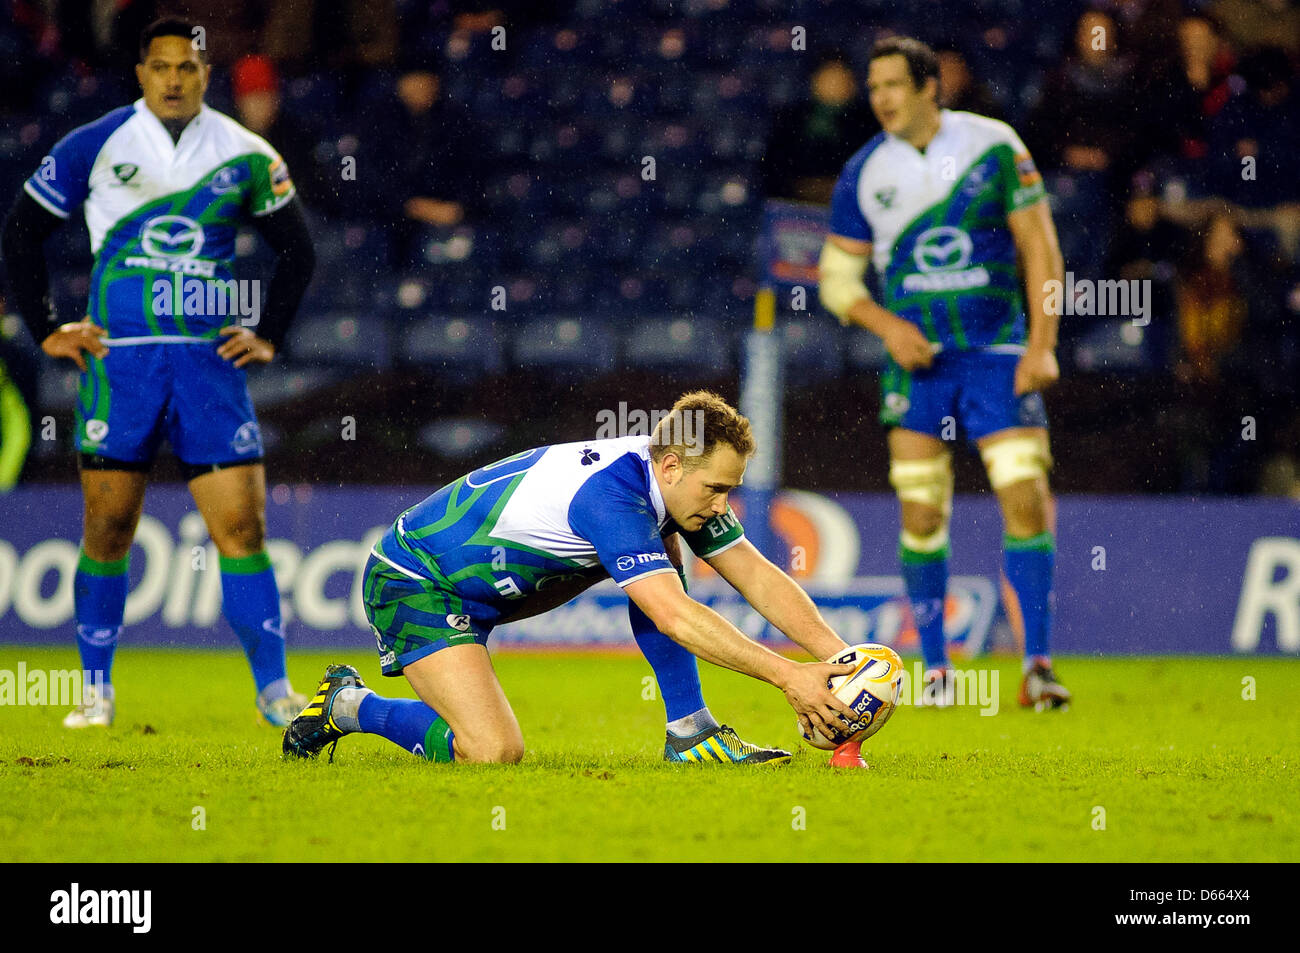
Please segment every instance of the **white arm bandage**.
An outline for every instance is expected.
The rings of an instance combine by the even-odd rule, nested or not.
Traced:
[[[857,301],[871,297],[863,281],[868,262],[868,256],[850,254],[828,240],[823,247],[819,261],[819,293],[822,304],[844,324],[848,324],[848,311]]]

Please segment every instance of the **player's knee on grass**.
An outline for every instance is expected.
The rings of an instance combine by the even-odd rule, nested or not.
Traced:
[[[468,763],[489,763],[516,764],[523,760],[524,752],[524,744],[521,734],[513,732],[468,732],[463,735],[457,731],[455,738],[455,760]]]

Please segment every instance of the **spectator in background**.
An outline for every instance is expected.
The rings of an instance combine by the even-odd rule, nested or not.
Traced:
[[[356,87],[365,69],[391,67],[397,59],[399,36],[397,15],[394,0],[343,0],[339,2],[319,2],[315,0],[272,0],[266,19],[262,40],[263,51],[293,76],[314,69],[327,69],[343,74],[346,86]]]
[[[1244,241],[1229,214],[1221,213],[1211,218],[1193,261],[1177,285],[1177,299],[1180,354],[1176,371],[1178,378],[1189,383],[1216,384],[1222,380],[1222,365],[1241,340],[1249,307],[1242,279]]]
[[[953,45],[936,49],[939,65],[939,104],[943,108],[959,111],[967,111],[1001,120],[1005,118],[999,103],[985,84],[974,77],[962,52]]]
[[[1148,163],[1162,156],[1175,159],[1181,172],[1203,179],[1203,161],[1209,153],[1209,121],[1220,112],[1229,97],[1229,76],[1233,63],[1232,49],[1224,42],[1219,24],[1203,13],[1193,13],[1179,19],[1176,31],[1176,54],[1162,62],[1160,68],[1137,78],[1141,89],[1139,107],[1145,112],[1143,144],[1147,147],[1141,159]]]
[[[1235,44],[1240,48],[1268,46],[1280,47],[1294,55],[1300,54],[1300,8],[1294,0],[1218,0],[1209,7],[1214,16],[1224,25]]]
[[[1185,230],[1163,216],[1160,200],[1154,192],[1155,180],[1151,173],[1143,172],[1134,177],[1132,190],[1124,210],[1124,218],[1111,245],[1111,256],[1106,265],[1106,275],[1123,280],[1149,281],[1151,289],[1151,323],[1146,333],[1153,337],[1151,346],[1159,361],[1167,349],[1176,313],[1175,287],[1178,265],[1188,254],[1189,236]]]
[[[1180,386],[1176,403],[1184,490],[1242,494],[1255,490],[1257,466],[1284,420],[1285,395],[1276,390],[1284,329],[1280,314],[1278,289],[1271,286],[1268,274],[1255,265],[1237,223],[1229,213],[1219,212],[1210,218],[1177,287],[1179,350],[1175,373]],[[1243,414],[1255,419],[1258,432],[1247,441],[1242,438]]]
[[[849,65],[839,54],[823,56],[810,77],[809,99],[779,111],[774,118],[763,163],[764,193],[768,196],[828,204],[838,174],[854,150],[877,133],[880,128],[866,101],[860,94],[860,83]]]
[[[249,55],[238,60],[231,69],[232,92],[237,120],[248,129],[270,142],[287,164],[294,181],[298,195],[306,207],[316,212],[334,212],[336,193],[327,186],[314,158],[312,134],[296,117],[283,111],[279,76],[274,64],[267,56]]]
[[[1209,140],[1212,163],[1212,191],[1241,205],[1256,209],[1300,202],[1300,165],[1296,153],[1300,137],[1300,118],[1290,65],[1285,50],[1273,47],[1256,50],[1243,57],[1238,71],[1247,88],[1232,96],[1209,124]]]
[[[373,171],[367,179],[375,222],[393,227],[394,247],[401,261],[407,260],[414,250],[412,246],[424,227],[451,228],[473,220],[480,214],[485,202],[485,183],[493,165],[488,137],[467,111],[443,97],[439,74],[428,64],[416,63],[403,70],[394,84],[395,101],[373,121],[370,144],[363,144]]]
[[[1132,70],[1129,61],[1119,54],[1117,27],[1111,17],[1099,10],[1086,11],[1075,24],[1074,47],[1060,67],[1048,76],[1040,101],[1030,121],[1037,147],[1033,150],[1046,170],[1102,174],[1114,181],[1126,181],[1131,168],[1131,151],[1135,134]]]

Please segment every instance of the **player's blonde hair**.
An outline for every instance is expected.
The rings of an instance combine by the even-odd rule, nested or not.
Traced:
[[[720,442],[730,446],[743,458],[747,458],[757,451],[749,420],[718,395],[709,391],[699,390],[684,394],[675,403],[670,413],[658,422],[651,437],[650,450],[652,460],[658,464],[667,453],[675,453],[682,461],[685,469],[693,469],[704,464]]]

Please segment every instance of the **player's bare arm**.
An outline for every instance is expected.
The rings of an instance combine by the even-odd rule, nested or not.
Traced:
[[[831,233],[824,245],[820,260],[819,291],[824,305],[844,323],[861,326],[881,338],[890,355],[899,366],[908,371],[929,367],[933,360],[934,346],[914,324],[899,317],[878,304],[869,295],[861,280],[870,259],[872,243]]]
[[[1015,374],[1015,392],[1016,396],[1050,387],[1059,377],[1059,369],[1055,355],[1059,316],[1047,313],[1046,305],[1048,281],[1064,281],[1064,264],[1048,202],[1043,200],[1007,215],[1007,221],[1016,247],[1025,285],[1029,327],[1025,353],[1018,364]]]
[[[766,558],[747,539],[706,560],[729,583],[770,623],[818,659],[827,659],[847,648],[847,644],[828,626],[808,594],[786,573]]]
[[[699,657],[718,665],[767,682],[781,689],[797,714],[806,717],[816,725],[832,725],[837,714],[853,719],[856,714],[825,688],[829,678],[851,672],[853,666],[839,666],[826,663],[798,663],[780,656],[747,638],[719,614],[688,596],[675,573],[658,573],[630,583],[624,588],[628,595],[663,633]]]

